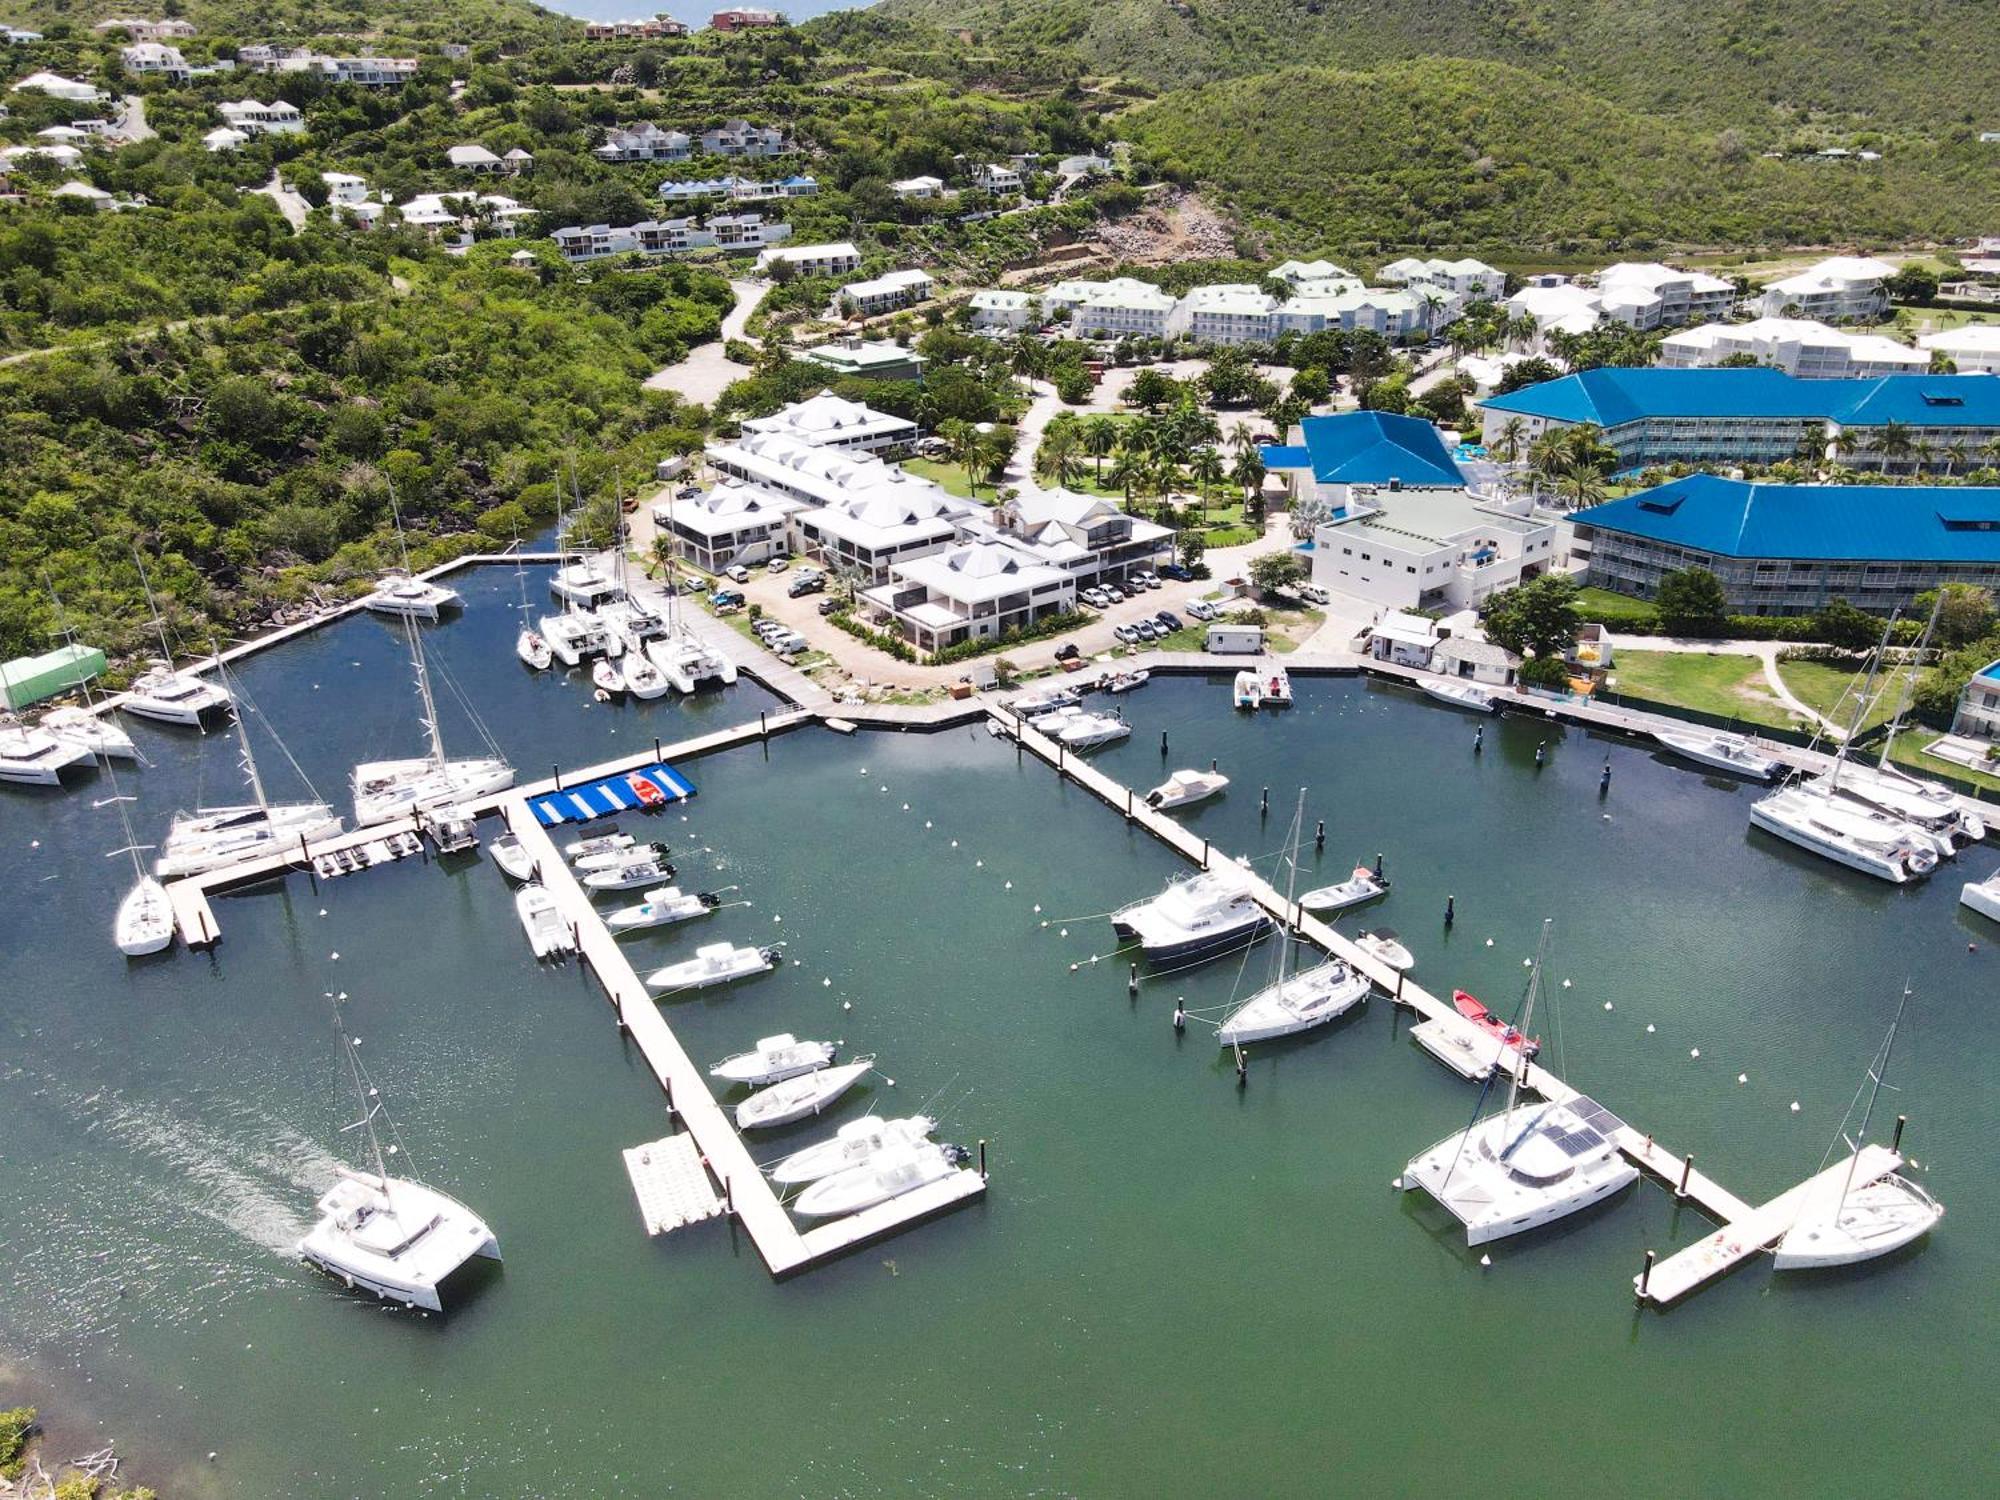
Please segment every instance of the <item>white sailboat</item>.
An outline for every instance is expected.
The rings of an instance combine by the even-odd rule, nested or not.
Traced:
[[[1112,915],[1114,929],[1122,941],[1137,940],[1147,960],[1158,964],[1205,957],[1251,942],[1271,925],[1271,919],[1256,900],[1248,875],[1238,866],[1224,863],[1211,870],[1175,879],[1159,895],[1130,904]]]
[[[525,584],[525,567],[519,556],[519,538],[514,542],[517,553],[516,569],[518,602],[514,607],[519,617],[515,646],[517,658],[533,670],[540,671],[550,667],[554,659],[553,651],[545,637],[536,630],[530,616],[532,608],[527,599]]]
[[[736,1106],[734,1113],[738,1129],[769,1128],[794,1122],[819,1113],[839,1099],[873,1068],[875,1059],[871,1054],[847,1064],[819,1069],[758,1090]]]
[[[649,641],[646,650],[649,657],[676,691],[684,695],[693,694],[706,684],[730,685],[737,681],[739,673],[735,663],[722,652],[691,633],[683,621],[678,634],[669,639]]]
[[[119,724],[111,711],[93,712],[87,707],[67,706],[52,710],[42,716],[35,727],[58,738],[83,744],[91,753],[99,757],[133,760],[138,758],[137,748],[131,737]]]
[[[139,856],[145,847],[136,843],[126,805],[135,800],[119,791],[114,771],[107,765],[107,774],[112,778],[113,796],[106,800],[117,806],[126,845],[109,853],[107,857],[127,856],[131,862],[134,882],[121,900],[114,919],[114,943],[128,957],[145,956],[162,950],[172,943],[176,929],[171,903],[161,882],[147,872]]]
[[[599,659],[592,664],[591,674],[593,683],[598,691],[608,696],[622,696],[626,688],[625,674],[618,663],[606,657]]]
[[[155,863],[155,873],[165,878],[179,878],[300,846],[341,832],[343,820],[323,801],[273,804],[268,800],[249,736],[240,692],[232,694],[232,718],[239,745],[240,765],[253,800],[246,804],[199,807],[193,812],[175,812]],[[313,789],[295,762],[290,762],[309,792]]]
[[[710,1069],[710,1076],[730,1083],[763,1086],[822,1069],[833,1063],[838,1051],[837,1043],[821,1041],[801,1041],[789,1032],[759,1039],[753,1050],[730,1056]]]
[[[336,1025],[364,1115],[346,1130],[364,1132],[373,1172],[337,1168],[337,1181],[316,1201],[317,1222],[296,1245],[298,1255],[348,1285],[386,1300],[442,1312],[444,1287],[449,1278],[475,1256],[500,1260],[499,1242],[489,1227],[466,1206],[437,1189],[386,1173],[386,1155],[400,1154],[398,1146],[383,1147],[375,1129],[381,1105],[356,1053],[359,1043],[340,1026],[336,1001]]]
[[[446,756],[422,645],[414,624],[405,623],[429,753],[419,758],[365,762],[357,766],[351,776],[357,826],[368,826],[443,806],[472,801],[510,786],[515,778],[513,768],[496,754],[487,757],[450,759]]]
[[[1147,793],[1145,800],[1151,806],[1164,812],[1194,805],[1220,794],[1229,785],[1229,777],[1218,772],[1193,769],[1175,770],[1167,780]]]
[[[0,780],[23,784],[60,786],[62,771],[94,762],[92,750],[80,741],[63,738],[38,728],[9,724],[0,727]]]
[[[1444,1139],[1410,1161],[1396,1185],[1404,1191],[1423,1189],[1464,1223],[1468,1245],[1478,1245],[1547,1225],[1607,1199],[1637,1180],[1639,1170],[1623,1157],[1616,1142],[1624,1124],[1593,1100],[1579,1094],[1562,1103],[1520,1104],[1522,1065],[1510,1067],[1506,1109]],[[1541,981],[1550,924],[1544,921],[1520,1029],[1529,1026]]]
[[[776,1164],[769,1173],[773,1182],[781,1187],[813,1182],[851,1168],[863,1166],[886,1150],[927,1140],[937,1123],[925,1115],[886,1120],[874,1115],[842,1125],[832,1137],[792,1153]]]
[[[1844,1144],[1852,1154],[1837,1193],[1819,1193],[1809,1200],[1776,1246],[1773,1263],[1778,1270],[1819,1269],[1859,1263],[1892,1253],[1928,1233],[1942,1218],[1945,1210],[1926,1190],[1892,1170],[1870,1181],[1856,1182],[1860,1156],[1910,991],[1906,985],[1894,1019],[1863,1084],[1869,1095],[1856,1136],[1850,1142],[1839,1132],[1820,1169],[1824,1172],[1836,1148]]]
[[[1986,880],[1979,882],[1967,882],[1961,888],[1961,903],[1972,910],[1995,921],[2000,921],[2000,869],[1996,869]]]
[[[1228,1015],[1216,1031],[1221,1047],[1234,1047],[1300,1033],[1336,1019],[1367,999],[1372,984],[1336,957],[1299,972],[1289,972],[1295,938],[1288,929],[1279,930],[1272,982]],[[1302,787],[1286,845],[1287,876],[1286,907],[1291,910],[1297,875],[1297,857],[1305,806],[1305,791]]]
[[[161,661],[141,675],[128,689],[121,706],[127,711],[157,721],[189,727],[200,727],[205,715],[226,708],[231,701],[228,693],[218,685],[192,672],[178,673],[173,670],[171,645],[142,560],[135,548],[133,555],[162,649]]]
[[[1687,759],[1712,768],[1768,782],[1784,771],[1784,761],[1757,751],[1746,737],[1721,731],[1692,728],[1686,730],[1657,730],[1652,737],[1665,748]]]
[[[700,946],[692,958],[657,969],[645,977],[645,983],[653,989],[671,991],[706,988],[769,971],[780,962],[781,951],[776,945],[760,948],[723,943]]]
[[[575,940],[570,927],[562,918],[554,896],[538,883],[531,882],[518,889],[515,898],[516,910],[535,957],[541,959],[575,950]]]
[[[807,1217],[833,1217],[856,1213],[941,1180],[959,1168],[959,1158],[952,1149],[926,1140],[881,1151],[866,1163],[832,1174],[808,1186],[791,1205],[795,1213]]]

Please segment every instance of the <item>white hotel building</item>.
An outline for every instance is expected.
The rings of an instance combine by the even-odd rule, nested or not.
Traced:
[[[1877,318],[1888,310],[1886,280],[1897,272],[1894,266],[1877,258],[1840,256],[1823,260],[1802,273],[1767,284],[1758,296],[1759,311],[1772,316],[1790,316],[1819,321]]]
[[[1929,368],[1929,354],[1883,335],[1850,333],[1808,320],[1763,317],[1741,324],[1711,324],[1670,335],[1662,343],[1657,364],[1669,368],[1698,368],[1718,365],[1731,358],[1745,355],[1801,378],[1850,378],[1923,373]]]
[[[744,420],[740,425],[745,436],[786,438],[808,446],[842,452],[859,452],[895,456],[913,447],[919,432],[917,423],[825,392],[788,407],[771,416]]]

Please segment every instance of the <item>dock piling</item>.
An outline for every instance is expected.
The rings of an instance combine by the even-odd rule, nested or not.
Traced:
[[[1260,818],[1268,817],[1269,789],[1267,784],[1262,790],[1260,801]]]
[[[1637,1285],[1637,1299],[1643,1302],[1647,1297],[1651,1273],[1656,1260],[1656,1252],[1649,1248],[1644,1254],[1642,1269]]]
[[[1139,991],[1139,967],[1137,962],[1130,964],[1128,982],[1128,995],[1136,997]]]
[[[1448,931],[1455,923],[1455,896],[1448,895],[1444,918],[1444,925]]]
[[[1896,1120],[1891,1147],[1892,1151],[1900,1152],[1900,1147],[1907,1121],[1907,1116],[1898,1114]]]
[[[1161,733],[1160,742],[1160,755],[1164,759],[1168,756],[1169,752],[1168,736],[1167,731],[1163,729]]]
[[[982,1137],[977,1144],[978,1153],[979,1173],[982,1180],[987,1178],[987,1141]]]
[[[1694,1163],[1694,1157],[1691,1152],[1684,1159],[1680,1180],[1675,1192],[1676,1200],[1685,1200],[1688,1196],[1688,1189]]]
[[[1611,760],[1607,757],[1602,770],[1599,790],[1601,796],[1607,794],[1611,783],[1612,775]]]
[[[563,789],[559,764],[552,763],[552,779],[554,786],[554,790],[560,793]]]
[[[1173,1026],[1176,1034],[1184,1033],[1186,1022],[1186,1015],[1183,998],[1177,998],[1176,1007],[1173,1017]]]
[[[1240,1089],[1247,1085],[1247,1071],[1246,1056],[1243,1048],[1239,1042],[1235,1047],[1235,1065],[1237,1084]]]
[[[1323,852],[1326,840],[1326,825],[1324,819],[1318,819],[1315,837],[1315,844],[1316,852]]]

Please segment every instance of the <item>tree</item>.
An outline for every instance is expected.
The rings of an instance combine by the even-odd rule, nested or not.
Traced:
[[[1201,497],[1204,513],[1211,496],[1213,487],[1222,483],[1226,476],[1225,468],[1220,454],[1213,446],[1205,446],[1196,451],[1189,463],[1189,474],[1196,484]]]
[[[1064,487],[1074,482],[1080,470],[1080,462],[1078,457],[1079,439],[1074,423],[1051,424],[1036,453],[1034,465],[1036,477],[1053,486]]]
[[[1916,598],[1913,612],[1927,616],[1935,608],[1939,611],[1933,642],[1939,649],[1947,651],[1969,644],[1991,633],[1996,623],[1994,599],[1990,590],[1972,584],[1946,583],[1941,590],[1927,591]],[[1944,597],[1939,608],[1940,591]]]
[[[1128,391],[1128,396],[1132,403],[1148,413],[1156,412],[1174,401],[1180,393],[1180,383],[1160,370],[1149,367],[1139,371],[1135,376]]]
[[[1844,650],[1854,652],[1863,651],[1874,645],[1882,632],[1882,622],[1856,607],[1844,598],[1837,597],[1817,612],[1814,618],[1815,631],[1821,640]]]
[[[1184,530],[1178,535],[1177,544],[1181,565],[1192,572],[1198,572],[1202,567],[1207,543],[1202,533],[1195,530]]]
[[[1104,458],[1118,446],[1121,426],[1107,416],[1097,416],[1084,421],[1080,427],[1080,444],[1083,450],[1093,458],[1098,484],[1102,484]]]
[[[1526,444],[1527,423],[1520,416],[1512,416],[1505,420],[1492,447],[1493,456],[1505,463],[1512,463],[1518,460]]]
[[[1330,399],[1333,391],[1333,380],[1325,369],[1314,367],[1297,370],[1290,383],[1289,393],[1293,398],[1312,406],[1323,404]]]
[[[1517,654],[1561,658],[1573,646],[1582,622],[1577,604],[1578,587],[1572,576],[1551,572],[1491,596],[1482,618],[1488,639]]]
[[[1659,622],[1667,634],[1685,636],[1717,636],[1725,631],[1728,613],[1726,596],[1722,583],[1714,573],[1704,568],[1693,567],[1668,573],[1661,580],[1655,599]]]
[[[1496,388],[1496,394],[1504,394],[1549,380],[1560,378],[1562,371],[1552,362],[1544,358],[1534,357],[1512,364],[1504,371]]]
[[[1972,677],[2000,658],[2000,632],[1996,632],[1949,652],[1922,675],[1911,699],[1919,716],[1936,727],[1948,727],[1954,718],[1958,701]]]
[[[1913,263],[1904,266],[1884,281],[1884,287],[1891,300],[1898,303],[1928,304],[1936,298],[1939,288],[1939,278],[1935,273]]]
[[[1265,554],[1252,560],[1248,570],[1251,580],[1262,595],[1286,593],[1291,585],[1302,581],[1309,575],[1309,566],[1305,558],[1297,551],[1287,549]]]

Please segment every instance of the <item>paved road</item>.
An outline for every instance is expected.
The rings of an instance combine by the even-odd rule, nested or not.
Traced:
[[[271,178],[267,183],[252,191],[271,197],[295,232],[303,229],[310,211],[310,204],[301,196],[285,187],[279,172],[275,168]]]
[[[154,138],[157,133],[148,125],[144,97],[136,94],[123,97],[124,114],[115,127],[115,133],[125,142],[136,142]]]
[[[769,283],[741,280],[730,283],[737,299],[734,308],[724,318],[719,339],[696,348],[680,362],[656,372],[643,383],[647,389],[675,391],[686,400],[711,406],[727,385],[751,373],[750,368],[728,358],[725,352],[727,341],[745,339],[748,320],[769,289]]]

